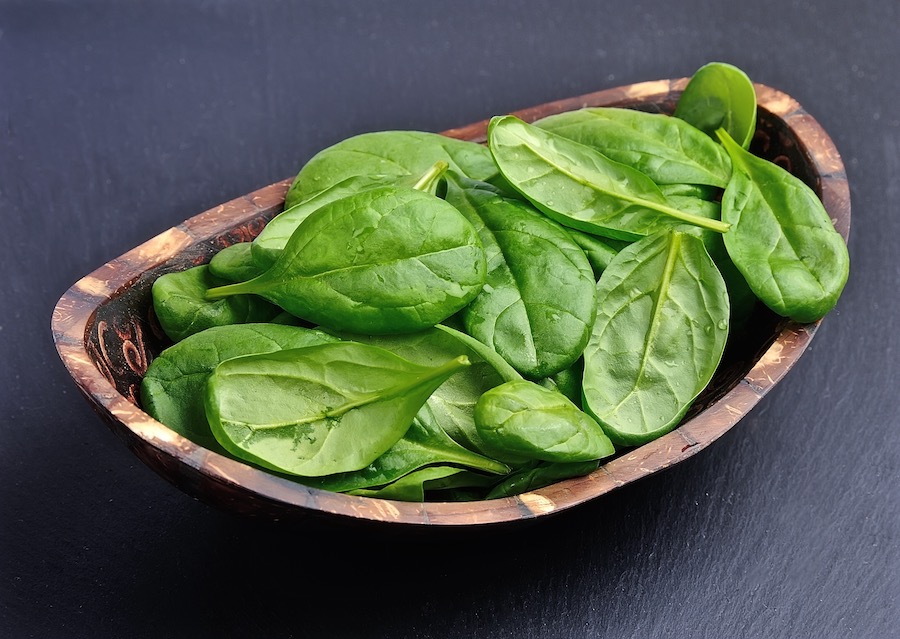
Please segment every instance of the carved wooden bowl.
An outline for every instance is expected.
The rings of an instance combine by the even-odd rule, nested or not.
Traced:
[[[143,462],[189,494],[231,511],[272,518],[298,519],[311,516],[426,526],[454,526],[527,520],[568,509],[693,456],[731,428],[787,373],[812,340],[819,323],[802,325],[776,317],[764,309],[758,310],[749,332],[731,343],[714,380],[676,430],[646,445],[625,451],[588,476],[566,480],[516,497],[464,503],[406,503],[345,495],[304,487],[203,448],[178,435],[140,410],[138,387],[150,361],[168,344],[151,313],[150,287],[158,275],[207,262],[216,251],[234,243],[252,240],[282,207],[289,179],[269,186],[195,216],[113,260],[77,282],[60,299],[53,313],[52,330],[57,350],[81,392],[110,427]],[[828,134],[789,95],[758,84],[759,124],[752,151],[789,169],[817,192],[845,241],[851,224],[849,192],[843,164]],[[545,116],[587,106],[618,106],[671,113],[687,79],[640,83],[553,102],[521,111],[515,114],[529,122]],[[480,142],[485,141],[487,120],[444,132],[447,136]]]

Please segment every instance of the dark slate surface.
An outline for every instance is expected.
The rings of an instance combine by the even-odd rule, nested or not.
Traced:
[[[900,37],[900,4],[881,1],[638,2],[484,2],[258,2],[254,0],[126,2],[29,0],[0,2],[0,212],[5,240],[0,259],[0,633],[5,637],[472,637],[887,637],[900,628],[900,404],[897,333],[900,223]],[[441,130],[504,111],[621,84],[684,75],[712,59],[729,61],[798,99],[831,133],[847,164],[853,199],[852,276],[844,296],[801,363],[753,413],[712,448],[667,472],[544,523],[465,536],[396,538],[358,530],[338,534],[239,519],[189,499],[143,466],[114,438],[78,395],[50,344],[49,319],[55,300],[78,277],[192,214],[290,175],[319,148],[356,132],[394,127]]]

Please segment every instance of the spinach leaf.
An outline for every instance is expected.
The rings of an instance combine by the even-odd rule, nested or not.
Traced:
[[[489,181],[497,177],[497,170],[487,149],[479,144],[449,138],[438,134],[414,131],[384,131],[363,134],[346,139],[316,154],[301,170],[287,193],[285,207],[290,207],[353,176],[381,176],[399,178],[421,175],[437,161],[447,162],[451,170],[474,179]]]
[[[208,290],[226,283],[211,274],[207,264],[178,272],[169,273],[160,277],[153,283],[152,292],[153,306],[161,327],[168,337],[176,342],[210,327],[244,323],[265,322],[273,318],[280,312],[279,308],[256,296],[250,295],[239,295],[228,299],[211,301],[207,298]]]
[[[494,451],[497,458],[514,457],[561,462],[575,462],[595,460],[611,455],[615,452],[614,447],[599,425],[561,394],[529,381],[522,380],[505,383],[486,392],[478,401],[475,411],[475,421],[482,438]]]
[[[580,358],[572,366],[546,378],[539,380],[538,383],[542,386],[551,390],[559,392],[577,406],[580,406],[582,399],[582,392],[581,387],[584,367],[582,358]]]
[[[744,148],[748,148],[755,132],[757,116],[757,104],[755,90],[749,77],[740,69],[727,63],[713,62],[700,68],[692,77],[678,101],[674,116],[687,122],[715,139],[716,129],[723,128]]]
[[[582,462],[545,462],[535,461],[524,467],[515,471],[509,476],[497,485],[486,495],[485,499],[494,499],[513,496],[541,488],[562,480],[586,475],[596,470],[600,466],[597,460]]]
[[[273,265],[298,226],[313,213],[327,204],[359,192],[393,184],[397,181],[394,177],[360,175],[351,177],[339,182],[309,198],[286,209],[269,222],[251,244],[252,259],[265,270]]]
[[[209,263],[209,271],[214,277],[231,282],[243,282],[258,276],[265,270],[254,259],[251,253],[251,242],[242,242],[224,248],[214,255]]]
[[[800,322],[817,321],[835,306],[849,276],[849,257],[846,245],[834,227],[823,205],[814,192],[800,180],[783,169],[744,150],[724,131],[720,136],[727,151],[731,154],[735,170],[723,197],[723,218],[732,224],[734,228],[723,238],[727,251],[753,291],[768,307],[777,313]]]
[[[475,405],[482,394],[504,381],[491,364],[487,362],[468,346],[455,337],[436,328],[432,328],[415,334],[376,336],[344,334],[337,334],[343,338],[383,348],[411,362],[424,366],[433,366],[462,355],[469,357],[471,366],[455,374],[434,391],[417,415],[417,420],[440,429],[456,442],[472,451],[483,453],[485,448],[477,431],[474,420]]]
[[[505,464],[470,451],[457,444],[436,425],[417,417],[402,438],[366,467],[360,470],[335,474],[317,478],[303,478],[302,483],[314,487],[339,492],[384,486],[424,467],[438,465],[472,469],[495,475],[506,475],[510,470]]]
[[[688,196],[710,201],[717,201],[720,197],[722,189],[715,187],[705,185],[683,184],[665,184],[659,186],[661,192],[668,198],[675,196]]]
[[[383,499],[390,499],[399,501],[422,502],[425,497],[425,491],[429,484],[440,481],[461,473],[462,469],[442,466],[435,466],[422,469],[409,474],[386,486],[375,490],[364,489],[351,491],[350,494]]]
[[[241,324],[210,328],[190,336],[163,351],[149,366],[141,385],[141,407],[154,418],[184,437],[205,448],[219,452],[225,451],[212,435],[206,418],[204,404],[204,392],[207,379],[218,364],[234,357],[334,342],[339,340],[323,332],[300,327],[271,324]]]
[[[548,376],[569,366],[579,357],[587,342],[596,311],[593,273],[584,253],[566,231],[524,203],[505,198],[488,185],[458,177],[449,179],[447,198],[475,227],[485,251],[488,268],[485,287],[461,313],[467,333],[490,346],[523,375],[536,378]]]
[[[606,238],[602,238],[571,228],[568,231],[572,239],[583,251],[591,267],[595,277],[599,277],[620,249],[618,246],[619,242],[615,240],[610,240]]]
[[[253,261],[267,269],[273,264],[298,226],[315,211],[329,203],[366,190],[391,185],[404,188],[409,188],[436,195],[444,173],[449,166],[446,162],[438,161],[421,176],[408,176],[400,178],[393,176],[368,176],[364,175],[352,176],[287,209],[273,219],[253,242],[251,246]]]
[[[486,267],[484,252],[475,229],[453,206],[436,197],[419,191],[382,187],[355,194],[327,204],[301,223],[271,269],[251,281],[210,290],[209,299],[255,292],[301,318],[336,330],[371,334],[414,332],[438,323],[467,305],[484,286]]]
[[[449,326],[438,324],[434,328],[443,332],[451,336],[473,351],[493,368],[505,382],[523,380],[522,376],[502,357],[489,346],[469,335],[463,332]]]
[[[338,342],[297,349],[234,358],[220,363],[207,381],[206,412],[212,432],[225,449],[240,458],[280,472],[309,477],[315,477],[365,468],[391,447],[407,432],[416,414],[432,392],[454,373],[470,363],[463,356],[433,368],[418,366],[380,348],[351,342]]]
[[[641,172],[610,159],[591,148],[528,124],[513,116],[494,117],[489,127],[488,138],[490,149],[501,172],[508,182],[545,214],[561,224],[591,233],[616,239],[633,240],[677,224],[688,223],[722,232],[728,230],[726,224],[681,212],[671,206],[653,181]]]
[[[538,127],[590,147],[613,160],[639,170],[658,184],[686,184],[709,185],[724,188],[731,173],[731,162],[721,146],[685,121],[662,114],[647,113],[631,109],[602,107],[581,109],[550,116],[535,123]]]
[[[598,312],[589,346],[585,349],[583,388],[585,410],[596,418],[612,441],[624,445],[637,445],[647,442],[673,429],[699,393],[709,382],[721,358],[728,332],[729,304],[725,284],[699,238],[681,232],[671,232],[644,238],[620,252],[598,281]]]

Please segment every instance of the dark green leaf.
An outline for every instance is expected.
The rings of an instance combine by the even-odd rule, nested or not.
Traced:
[[[534,123],[538,127],[593,148],[613,160],[639,170],[658,184],[687,184],[710,185],[724,188],[731,173],[730,160],[720,145],[686,122],[666,115],[646,113],[632,109],[612,108],[587,108],[551,116]]]
[[[210,327],[244,323],[265,322],[273,318],[280,312],[279,308],[254,295],[241,295],[219,300],[209,300],[206,295],[210,289],[227,283],[211,275],[208,266],[204,265],[178,272],[166,274],[158,278],[152,286],[153,306],[161,327],[170,338],[176,342]]]
[[[728,253],[757,297],[777,313],[800,322],[817,321],[835,306],[849,276],[849,257],[846,245],[835,229],[823,205],[814,192],[800,180],[777,165],[756,157],[741,148],[726,133],[721,140],[734,161],[735,171],[723,197],[723,218],[734,226],[724,239]]]
[[[442,321],[469,303],[481,289],[485,280],[486,266],[483,249],[474,228],[453,206],[434,196],[414,190],[381,187],[359,193],[325,205],[304,221],[292,237],[274,265],[262,275],[248,282],[219,288],[209,292],[211,298],[255,292],[297,316],[332,329],[360,333],[397,333],[418,331]]]
[[[579,357],[587,342],[595,313],[595,282],[591,268],[583,252],[566,231],[524,203],[502,197],[496,190],[482,183],[456,178],[449,180],[447,198],[476,228],[485,251],[488,267],[486,282],[482,292],[460,313],[468,334],[489,345],[517,370],[528,377],[545,377],[568,367]]]
[[[418,366],[382,349],[352,342],[339,342],[226,360],[217,367],[207,382],[206,413],[211,429],[217,440],[232,454],[270,469],[290,474],[313,477],[363,469],[394,445],[407,432],[416,414],[434,390],[456,371],[468,365],[468,359],[461,357],[434,368]]]
[[[205,415],[204,394],[207,379],[217,365],[226,360],[240,356],[308,346],[338,341],[338,339],[319,331],[299,327],[268,324],[242,324],[210,328],[190,336],[165,350],[150,364],[141,385],[141,401],[143,409],[153,417],[179,434],[208,449],[220,452],[225,451],[212,435]]]
[[[757,115],[757,104],[755,90],[749,77],[740,69],[730,64],[714,62],[701,67],[693,76],[679,99],[674,115],[704,132],[714,139],[716,130],[723,127],[744,148],[748,148],[755,132]]]
[[[556,462],[535,462],[514,472],[491,490],[484,499],[494,499],[513,496],[541,488],[562,480],[586,475],[596,470],[599,465],[598,461],[564,463]]]
[[[595,460],[614,454],[614,447],[599,425],[561,394],[529,381],[522,380],[505,383],[486,392],[477,403],[475,411],[475,423],[484,441],[495,453],[498,458],[570,462]]]
[[[627,445],[643,444],[673,429],[696,397],[709,382],[721,358],[728,332],[729,303],[725,284],[699,238],[684,233],[670,232],[646,238],[624,249],[615,258],[598,282],[598,313],[589,345],[586,349],[583,388],[585,409],[597,419],[614,443]]]
[[[213,256],[209,264],[209,271],[214,277],[231,282],[241,282],[249,280],[261,274],[265,269],[255,262],[251,252],[251,243],[243,242],[226,247]]]
[[[490,181],[497,176],[497,169],[486,148],[474,143],[457,140],[436,134],[416,131],[383,131],[359,135],[342,141],[320,152],[309,161],[299,173],[287,194],[285,206],[290,207],[352,176],[418,177],[439,160],[447,162],[451,170],[474,179]]]
[[[488,132],[490,149],[501,172],[508,182],[544,213],[561,224],[587,232],[617,239],[634,240],[678,224],[689,223],[723,232],[728,228],[720,222],[690,215],[671,207],[657,185],[643,173],[610,159],[591,148],[528,124],[512,116],[493,117]]]

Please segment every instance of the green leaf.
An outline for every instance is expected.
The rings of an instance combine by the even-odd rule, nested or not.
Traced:
[[[518,458],[560,462],[579,462],[599,459],[614,454],[614,447],[599,425],[561,394],[529,381],[521,380],[503,384],[486,392],[477,403],[475,411],[475,423],[482,438],[501,460]]]
[[[352,176],[285,210],[269,222],[252,244],[252,259],[266,269],[272,266],[299,225],[313,213],[327,204],[363,191],[386,186],[393,186],[412,189],[435,195],[439,185],[448,166],[446,162],[438,161],[423,174],[416,176],[370,176],[364,175]]]
[[[251,254],[251,242],[242,242],[224,248],[214,255],[209,264],[209,271],[214,277],[231,282],[241,282],[249,280],[261,274],[265,269],[256,262]]]
[[[163,275],[156,280],[152,287],[153,306],[159,322],[166,335],[176,342],[210,327],[244,323],[265,322],[276,316],[281,310],[259,297],[248,295],[241,295],[221,300],[208,300],[208,290],[226,283],[211,275],[208,266],[204,265]]]
[[[501,172],[508,182],[544,213],[561,224],[586,232],[616,239],[633,240],[679,224],[688,223],[723,232],[727,230],[727,225],[681,212],[670,206],[657,185],[643,173],[610,159],[591,148],[528,124],[512,116],[493,117],[489,126],[488,137],[490,149]]]
[[[471,365],[451,377],[434,391],[417,415],[417,419],[427,425],[433,425],[443,431],[456,442],[472,451],[483,453],[485,448],[477,431],[474,420],[474,411],[477,401],[484,392],[502,383],[504,379],[489,362],[485,361],[478,353],[454,336],[434,327],[415,334],[376,336],[338,333],[339,337],[383,348],[411,362],[424,366],[435,366],[450,359],[465,355],[470,359]],[[502,360],[494,353],[494,358]],[[505,368],[510,366],[503,362]]]
[[[569,478],[583,476],[595,471],[599,466],[599,461],[594,461],[565,463],[557,462],[534,462],[514,472],[491,490],[484,499],[494,499],[513,496],[538,489]]]
[[[674,115],[716,139],[715,131],[723,127],[733,139],[738,140],[743,148],[748,148],[755,132],[757,116],[757,104],[755,90],[749,77],[740,69],[727,63],[713,62],[700,68],[692,77],[678,101]]]
[[[725,187],[731,172],[731,164],[729,158],[720,145],[686,122],[663,114],[652,114],[630,109],[608,108],[588,108],[557,114],[535,122],[536,126],[592,148],[613,160],[639,170],[659,185],[679,183]]]
[[[438,465],[472,469],[495,475],[506,475],[510,470],[505,464],[468,450],[455,442],[436,425],[417,417],[403,437],[370,464],[361,470],[336,474],[318,478],[303,478],[302,483],[313,487],[340,492],[384,486],[424,467]]]
[[[354,495],[401,501],[420,502],[424,501],[426,487],[431,483],[443,480],[463,472],[460,468],[435,466],[413,472],[382,488],[375,490],[355,490],[350,493]]]
[[[337,338],[319,331],[300,327],[269,324],[242,324],[210,328],[188,337],[163,351],[149,366],[141,385],[141,407],[153,417],[182,436],[205,448],[219,452],[225,452],[211,432],[205,415],[204,394],[207,379],[218,364],[234,357],[336,342]]]
[[[723,197],[723,218],[732,224],[734,228],[723,238],[727,252],[757,297],[775,312],[800,322],[812,322],[821,318],[835,306],[849,276],[849,256],[846,244],[834,227],[822,203],[813,191],[800,180],[775,164],[759,158],[742,149],[726,133],[721,135],[722,143],[731,155],[735,170]]]
[[[728,332],[729,304],[725,284],[699,238],[684,233],[670,232],[646,238],[624,249],[613,261],[598,281],[598,312],[589,345],[586,349],[583,388],[585,410],[596,418],[612,441],[624,445],[637,445],[650,441],[674,428],[696,397],[710,381],[722,356]]]
[[[365,468],[390,448],[407,432],[416,414],[434,390],[453,374],[470,363],[464,356],[433,368],[418,366],[382,349],[352,342],[339,342],[227,360],[217,367],[207,382],[206,413],[213,433],[226,450],[241,458],[280,472],[308,477],[315,477]]]
[[[497,169],[487,149],[479,144],[449,138],[438,134],[414,131],[383,131],[363,134],[346,139],[318,153],[302,169],[287,193],[285,207],[290,207],[353,176],[418,177],[438,161],[447,162],[451,170],[474,179],[491,181],[497,177]]]
[[[566,231],[524,203],[502,197],[496,190],[482,183],[456,178],[449,180],[447,198],[476,228],[485,251],[488,267],[485,287],[461,313],[467,333],[490,346],[523,375],[536,378],[548,376],[572,365],[586,346],[595,313],[595,282],[592,270],[583,252]]]
[[[301,318],[334,330],[366,334],[416,332],[442,321],[468,304],[483,287],[486,270],[485,256],[475,229],[453,206],[430,194],[383,186],[340,199],[317,210],[300,225],[273,266],[262,275],[248,282],[214,289],[207,294],[213,299],[229,295],[251,293],[260,295]]]
[[[396,177],[358,175],[350,177],[329,187],[313,196],[286,209],[270,221],[251,244],[251,252],[254,262],[266,269],[273,265],[298,226],[313,213],[327,204],[360,192],[398,183]],[[410,176],[405,179],[412,185],[413,181]]]
[[[571,228],[568,231],[572,239],[583,251],[591,267],[595,277],[599,278],[602,273],[621,248],[618,241],[599,237]]]

